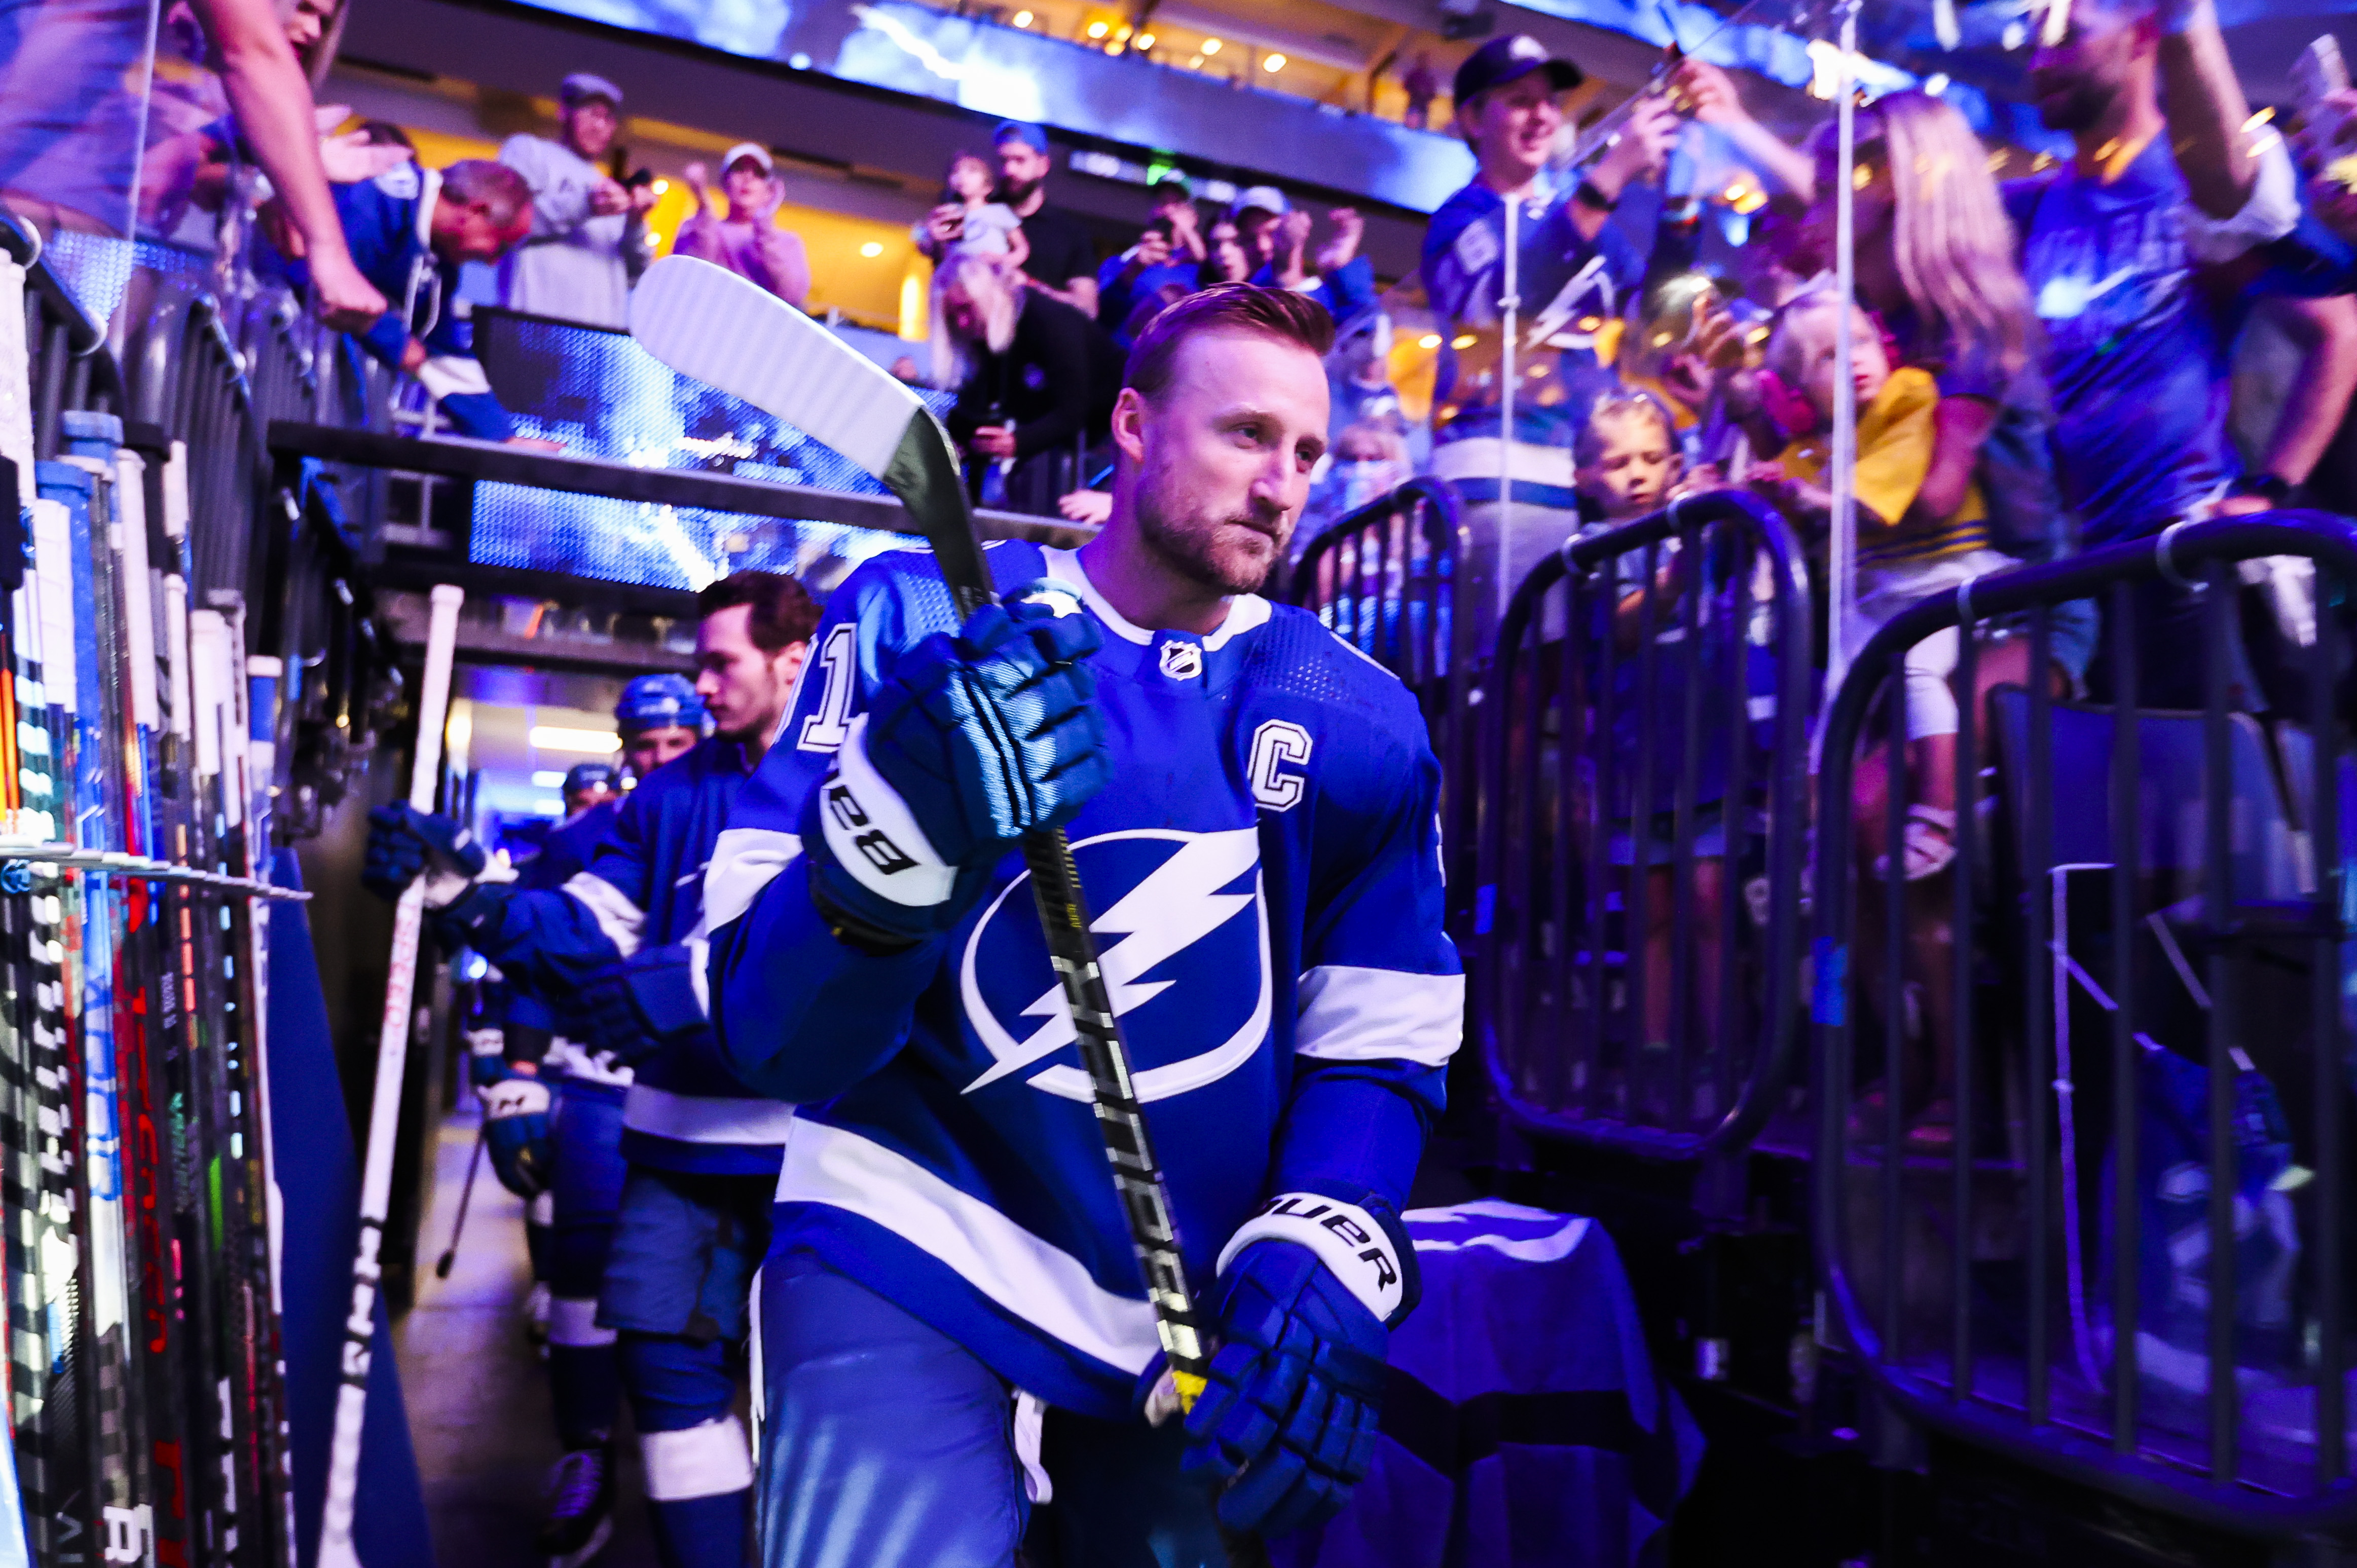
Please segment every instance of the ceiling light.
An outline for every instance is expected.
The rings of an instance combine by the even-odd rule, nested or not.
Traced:
[[[652,189],[658,196],[666,193],[670,188],[668,179],[658,179],[653,183]]]
[[[553,770],[542,770],[532,773],[531,781],[534,787],[546,789],[562,787],[566,776],[564,772]]]
[[[1149,32],[1138,34],[1134,40],[1134,47],[1142,51],[1152,49],[1155,44],[1155,36]]]
[[[1426,334],[1418,339],[1418,347],[1427,350],[1436,349],[1441,346],[1442,338],[1437,334]]]
[[[878,242],[871,241],[861,244],[860,254],[864,257],[872,259],[881,255],[884,246]]]
[[[561,726],[534,725],[529,728],[527,741],[533,748],[595,755],[612,755],[620,749],[620,739],[613,733]]]
[[[1099,20],[1089,24],[1086,29],[1086,36],[1092,39],[1102,39],[1109,33],[1110,27],[1106,22]]]
[[[1280,53],[1271,53],[1263,61],[1263,70],[1272,73],[1279,72],[1286,65],[1286,57]]]
[[[1012,25],[1018,28],[1028,28],[1034,20],[1034,13],[1027,9],[1017,12],[1012,19]]]
[[[1216,38],[1208,38],[1201,43],[1200,51],[1205,56],[1216,55],[1222,47],[1222,41]]]
[[[1459,350],[1472,347],[1478,340],[1474,334],[1465,333],[1458,336],[1452,339],[1451,347]]]

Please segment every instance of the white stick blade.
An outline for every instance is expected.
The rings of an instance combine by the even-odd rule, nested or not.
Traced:
[[[768,412],[822,442],[871,475],[882,478],[912,418],[925,412],[914,392],[823,326],[768,291],[722,267],[690,257],[669,256],[653,263],[630,294],[630,330],[638,343],[664,365]]]

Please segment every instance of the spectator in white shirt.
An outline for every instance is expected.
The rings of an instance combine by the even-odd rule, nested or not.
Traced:
[[[522,174],[534,193],[532,235],[501,264],[501,302],[511,309],[609,328],[626,328],[628,290],[645,242],[642,215],[656,199],[651,184],[625,186],[601,167],[619,129],[622,94],[612,83],[590,73],[567,76],[560,87],[560,140],[519,134],[503,144],[499,160]]]

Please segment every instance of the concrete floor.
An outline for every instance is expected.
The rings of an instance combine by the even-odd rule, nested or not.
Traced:
[[[532,1564],[547,1475],[559,1452],[552,1427],[544,1364],[525,1337],[522,1307],[531,1286],[522,1203],[496,1184],[487,1162],[477,1181],[465,1233],[449,1277],[442,1281],[422,1267],[419,1303],[393,1330],[437,1562],[467,1568]],[[647,1520],[636,1444],[626,1414],[619,1443],[619,1490],[612,1540],[596,1560],[597,1568],[655,1568],[657,1559]],[[435,1198],[421,1243],[422,1260],[436,1258],[447,1245],[478,1126],[471,1100],[441,1128]]]

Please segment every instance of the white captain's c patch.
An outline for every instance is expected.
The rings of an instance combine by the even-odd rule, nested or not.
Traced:
[[[1207,833],[1162,829],[1124,830],[1078,841],[1072,846],[1083,884],[1101,910],[1092,922],[1107,987],[1130,1051],[1138,1101],[1166,1099],[1218,1080],[1252,1058],[1268,1036],[1274,1004],[1257,829],[1249,827]],[[965,1087],[969,1094],[1021,1073],[1030,1087],[1083,1103],[1092,1098],[1089,1079],[1078,1061],[1071,1016],[1048,959],[1027,871],[1003,889],[971,929],[960,958],[960,987],[969,1026],[996,1062]]]
[[[1313,738],[1304,727],[1287,721],[1271,719],[1261,724],[1254,732],[1248,765],[1249,779],[1255,801],[1265,810],[1283,811],[1298,803],[1306,789],[1306,777],[1297,770],[1310,759],[1313,748]]]

